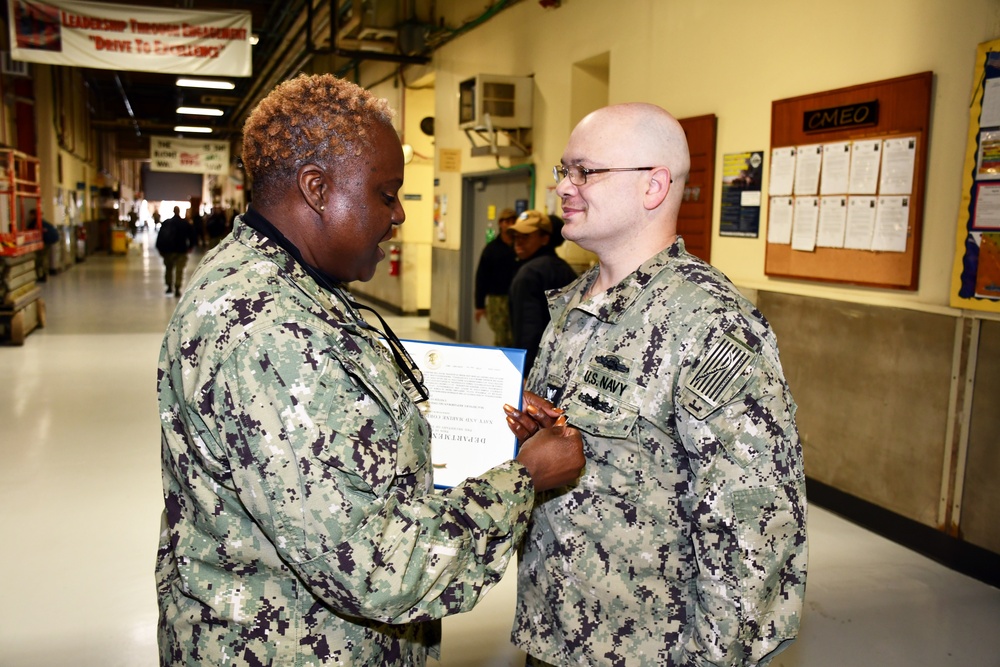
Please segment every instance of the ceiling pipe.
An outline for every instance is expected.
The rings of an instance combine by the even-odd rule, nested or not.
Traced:
[[[426,64],[431,61],[429,56],[411,56],[400,54],[375,51],[341,49],[336,46],[339,32],[339,13],[336,6],[338,0],[329,0],[329,46],[324,48],[316,47],[313,41],[314,23],[314,14],[312,10],[312,5],[310,1],[307,19],[309,27],[306,33],[307,37],[307,53],[311,55],[334,55],[353,60],[372,60],[408,64]]]

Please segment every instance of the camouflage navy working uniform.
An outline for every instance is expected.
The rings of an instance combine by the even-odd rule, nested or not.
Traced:
[[[519,567],[519,593],[512,640],[530,655],[554,665],[604,665],[643,667],[763,664],[796,635],[803,601],[806,566],[806,504],[801,449],[794,422],[795,406],[783,376],[774,337],[765,319],[721,273],[687,253],[680,238],[608,292],[590,299],[584,297],[597,275],[596,267],[549,300],[552,318],[527,387],[565,409],[570,424],[582,432],[587,462],[581,478],[570,488],[539,495]]]
[[[424,665],[428,649],[436,656],[440,616],[467,610],[498,581],[526,526],[535,491],[525,468],[512,460],[450,490],[435,494],[430,486],[429,425],[407,392],[391,356],[377,339],[356,324],[359,316],[339,290],[324,291],[287,252],[239,218],[233,234],[206,257],[173,315],[163,343],[158,376],[165,510],[157,564],[157,584],[160,610],[159,641],[162,665]]]

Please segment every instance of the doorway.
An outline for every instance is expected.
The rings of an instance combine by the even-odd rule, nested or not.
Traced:
[[[496,229],[496,217],[503,208],[512,208],[518,213],[530,208],[533,169],[516,169],[464,176],[463,181],[463,197],[460,281],[459,296],[460,300],[458,340],[478,345],[493,346],[493,335],[484,318],[477,324],[474,320],[475,274],[481,253],[487,242],[487,230]]]

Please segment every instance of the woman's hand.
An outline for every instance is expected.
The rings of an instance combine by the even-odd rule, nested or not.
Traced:
[[[541,492],[567,485],[577,479],[586,462],[581,433],[566,423],[566,418],[563,414],[551,426],[539,429],[535,434],[523,442],[517,456],[517,461],[524,465],[531,477],[536,492]]]
[[[542,429],[551,427],[563,412],[562,408],[557,408],[553,404],[530,391],[523,391],[523,397],[524,411],[519,410],[510,405],[504,405],[508,426],[521,443]]]

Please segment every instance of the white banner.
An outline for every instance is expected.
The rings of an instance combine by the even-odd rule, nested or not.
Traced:
[[[149,71],[176,74],[215,76],[251,76],[251,41],[252,15],[245,11],[201,11],[173,8],[154,8],[73,0],[8,0],[11,56],[15,60],[60,65],[119,70]]]
[[[152,136],[150,140],[151,171],[215,174],[228,174],[230,153],[228,142],[194,140]]]

